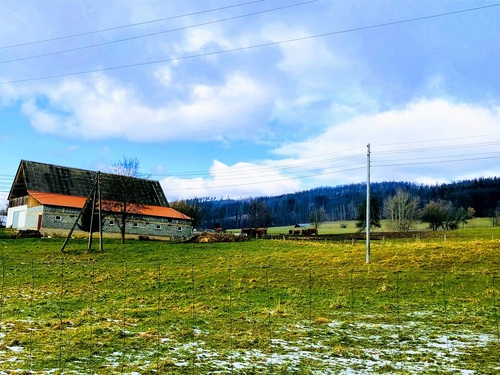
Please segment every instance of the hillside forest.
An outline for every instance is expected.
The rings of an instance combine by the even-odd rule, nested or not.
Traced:
[[[361,183],[330,187],[320,187],[309,190],[275,196],[241,199],[228,199],[209,197],[172,202],[171,206],[195,218],[195,227],[200,229],[262,227],[294,225],[318,221],[340,221],[359,220],[366,205],[366,184]],[[407,182],[377,182],[370,185],[373,208],[376,216],[375,220],[386,219],[388,215],[392,215],[387,208],[389,202],[402,194],[413,206],[412,220],[433,212],[434,208],[441,207],[457,215],[462,211],[468,214],[462,217],[491,217],[494,225],[498,225],[498,219],[500,203],[500,178],[476,178],[478,179],[435,185],[426,185]],[[455,229],[451,226],[442,229]]]

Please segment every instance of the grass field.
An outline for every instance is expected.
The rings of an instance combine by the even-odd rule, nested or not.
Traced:
[[[319,227],[319,233],[327,235],[330,234],[338,234],[355,233],[360,229],[356,227],[356,221],[336,221],[334,222],[323,222]],[[481,228],[488,230],[492,229],[492,224],[490,218],[475,218],[470,220],[461,228],[461,232],[474,231]],[[289,230],[294,229],[294,226],[277,226],[268,229],[268,233],[273,234],[288,233]],[[381,228],[373,228],[373,231],[390,231],[389,220],[381,220]],[[417,222],[416,225],[415,230],[426,231],[429,227],[429,223]]]
[[[0,373],[177,374],[415,374],[494,374],[499,372],[500,337],[498,300],[500,232],[498,228],[466,228],[447,237],[424,241],[406,240],[376,241],[371,246],[372,262],[366,265],[364,242],[351,243],[262,240],[233,243],[194,244],[130,241],[124,245],[106,239],[104,252],[87,252],[85,240],[71,240],[63,254],[59,251],[62,239],[1,239],[0,332]]]

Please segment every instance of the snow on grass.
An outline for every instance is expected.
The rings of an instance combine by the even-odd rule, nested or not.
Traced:
[[[101,359],[100,369],[111,369],[124,368],[126,374],[137,374],[146,368],[153,370],[160,364],[168,364],[168,373],[182,373],[187,367],[203,373],[217,374],[257,372],[264,373],[283,373],[334,374],[339,373],[351,375],[392,373],[399,372],[419,374],[434,373],[448,373],[467,375],[480,374],[465,366],[461,357],[498,341],[498,337],[493,334],[472,332],[465,327],[434,327],[422,322],[407,321],[402,324],[333,321],[322,325],[301,324],[274,326],[274,337],[269,337],[266,343],[258,348],[242,349],[223,349],[211,347],[209,343],[199,339],[200,330],[195,327],[192,341],[181,342],[168,338],[159,338],[158,348],[139,351],[125,348],[124,352],[115,350]],[[29,368],[29,359],[24,348],[20,346],[3,346],[0,352],[0,369],[9,368],[9,362],[19,368]],[[67,363],[68,370],[78,372],[77,363]],[[499,363],[490,365],[491,372],[500,371]],[[43,374],[54,373],[54,368],[36,372]],[[280,334],[292,330],[293,336]],[[16,369],[7,373],[17,373]]]

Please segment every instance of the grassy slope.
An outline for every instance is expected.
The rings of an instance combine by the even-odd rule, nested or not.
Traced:
[[[357,232],[356,221],[337,221],[335,222],[325,222],[320,225],[319,230],[319,234],[335,234],[352,233]],[[487,230],[492,229],[491,219],[487,218],[474,218],[467,223],[462,229],[474,230],[479,228],[483,228]],[[294,229],[294,226],[284,226],[278,227],[268,228],[268,233],[273,234],[288,233],[289,229]],[[375,231],[389,231],[389,220],[381,220],[381,228],[374,228]],[[416,224],[416,230],[428,230],[429,224],[420,222]],[[347,226],[344,228],[341,226]]]
[[[498,319],[496,310],[498,287],[492,274],[500,269],[498,230],[476,230],[477,237],[496,238],[479,240],[443,239],[428,242],[406,241],[385,241],[372,244],[372,264],[365,265],[365,243],[348,244],[319,242],[259,241],[212,244],[181,244],[130,241],[123,246],[114,241],[106,241],[104,252],[85,252],[86,244],[84,240],[71,240],[64,255],[58,252],[63,240],[53,239],[0,240],[2,255],[2,332],[5,336],[1,348],[8,354],[6,347],[21,346],[36,354],[36,360],[29,365],[25,356],[22,363],[0,361],[0,368],[8,369],[14,366],[38,369],[78,365],[78,359],[88,358],[84,365],[98,372],[115,352],[140,353],[156,350],[163,337],[178,345],[193,342],[193,331],[199,332],[196,337],[223,353],[229,349],[246,350],[250,349],[269,350],[269,337],[298,341],[298,334],[282,328],[303,323],[321,324],[341,320],[349,322],[362,317],[376,324],[399,323],[415,312],[425,312],[421,320],[447,331],[466,327],[480,333],[498,330]],[[359,356],[358,350],[370,344],[369,340],[340,339],[335,336],[323,340],[347,356]],[[489,369],[497,346],[490,345],[462,358],[465,368],[478,367],[477,360],[481,358],[484,368]],[[166,354],[154,366],[166,366],[165,373],[176,367]],[[129,371],[143,365],[116,358]],[[413,316],[412,324],[421,318]]]

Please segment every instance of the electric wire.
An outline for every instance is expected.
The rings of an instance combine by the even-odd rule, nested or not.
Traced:
[[[281,167],[262,167],[258,168],[252,167],[238,171],[219,172],[216,178],[209,178],[213,175],[201,176],[195,176],[198,179],[202,178],[201,182],[205,184],[214,183],[220,184],[215,186],[203,186],[211,189],[229,187],[262,184],[316,177],[332,174],[363,169],[365,168],[364,163],[358,163],[338,165],[331,165],[331,161],[346,161],[366,156],[360,153],[359,155],[350,155],[342,157],[321,159],[322,165],[317,162],[307,162],[293,166]],[[376,160],[376,154],[387,155],[389,151],[373,153],[372,156],[371,166],[375,168],[401,166],[407,166],[424,165],[442,163],[454,163],[468,161],[491,160],[500,158],[499,152],[490,151],[486,152],[461,154],[447,155],[441,156],[437,155],[433,155],[426,157],[421,154],[418,158],[414,158],[391,160]],[[449,146],[444,147],[440,146],[425,148],[423,152],[438,151],[448,151],[451,149],[462,149],[467,146],[472,147],[484,147],[484,144],[490,145],[495,145],[499,142],[485,142],[481,143],[474,143]],[[237,178],[249,180],[257,176],[264,179],[252,182],[247,181],[242,183],[220,185],[221,182]],[[8,187],[8,182],[10,175],[0,175],[0,192],[6,192],[4,189]],[[187,176],[183,174],[170,174],[169,177],[174,178],[181,178]],[[312,165],[316,165],[317,168],[303,170]],[[275,178],[277,172],[282,177]],[[319,155],[308,157],[311,158],[318,157]],[[271,179],[265,180],[265,177],[270,177]],[[392,150],[396,153],[401,150]],[[332,154],[320,154],[323,156]],[[194,190],[200,187],[190,188]],[[423,149],[416,149],[420,152]],[[173,190],[168,188],[164,190]]]
[[[99,43],[68,49],[23,57],[0,61],[0,64],[4,64],[9,63],[51,56],[93,48],[103,46],[120,43],[133,40],[174,32],[198,27],[211,25],[224,22],[262,14],[294,7],[318,1],[319,0],[310,0],[302,2],[260,11],[245,14],[196,24],[187,26],[145,34]]]
[[[453,163],[465,161],[472,161],[492,159],[496,159],[500,158],[500,154],[496,156],[483,157],[469,158],[456,159],[444,160],[426,161],[407,163],[409,162],[403,163],[399,163],[395,162],[391,164],[375,164],[371,166],[373,167],[386,167],[403,166],[424,165],[428,164],[449,163]]]
[[[309,175],[304,175],[296,177],[292,177],[265,181],[259,181],[249,182],[234,184],[213,186],[191,187],[193,188],[188,187],[178,188],[163,188],[167,191],[182,190],[190,190],[207,189],[211,189],[231,187],[235,187],[251,185],[257,185],[271,183],[281,182],[291,180],[308,178],[346,172],[351,171],[363,169],[366,167],[359,167],[357,168],[352,168],[321,173]]]
[[[357,167],[338,169],[314,173],[310,173],[297,176],[293,176],[260,181],[248,181],[241,183],[216,185],[212,185],[209,183],[219,183],[224,180],[217,179],[209,180],[208,179],[202,180],[204,186],[193,187],[171,188],[164,188],[165,191],[186,190],[213,189],[236,187],[251,185],[257,185],[303,179],[329,175],[365,169],[366,165]],[[452,159],[406,162],[394,162],[374,163],[370,166],[374,168],[404,166],[426,165],[444,163],[454,163],[468,161],[473,161],[499,159],[500,155],[493,156],[473,157],[465,157],[468,155],[464,155],[461,159],[456,157]]]
[[[66,73],[61,73],[50,75],[40,76],[0,82],[1,85],[35,81],[94,73],[133,68],[162,63],[214,56],[235,52],[239,52],[266,47],[303,41],[337,35],[391,26],[443,17],[469,12],[477,11],[500,6],[500,3],[496,3],[479,7],[469,8],[455,11],[447,12],[425,16],[417,17],[371,25],[336,31],[278,41],[264,43],[228,49],[174,57],[149,61],[92,69]]]
[[[146,21],[130,24],[112,27],[96,30],[62,36],[44,39],[36,41],[20,43],[11,45],[4,46],[0,46],[0,50],[31,45],[48,42],[78,37],[111,31],[138,26],[172,20],[196,15],[204,14],[217,11],[258,3],[268,1],[266,0],[256,0],[249,2],[205,10],[169,17]]]
[[[441,156],[425,157],[411,158],[403,159],[399,158],[396,160],[387,160],[381,159],[383,160],[378,160],[374,158],[372,158],[371,162],[374,163],[383,163],[409,161],[413,161],[417,160],[424,161],[422,160],[441,159],[448,159],[451,157],[457,158],[458,157],[472,157],[472,156],[476,157],[482,155],[488,155],[499,154],[500,157],[500,151],[494,151],[496,152],[491,152],[475,153],[463,155],[445,155]]]
[[[378,154],[399,153],[410,153],[432,151],[445,151],[462,148],[482,147],[491,146],[495,146],[500,145],[500,141],[492,141],[490,142],[486,142],[471,144],[452,145],[435,147],[418,148],[410,149],[401,149],[385,151],[382,150],[378,152]]]
[[[377,147],[390,146],[394,146],[411,144],[422,143],[446,142],[450,141],[466,139],[475,138],[480,138],[489,137],[500,136],[500,133],[492,133],[490,134],[474,135],[470,136],[454,137],[451,138],[427,140],[412,141],[402,142],[393,143],[381,144],[373,144],[371,145]]]

